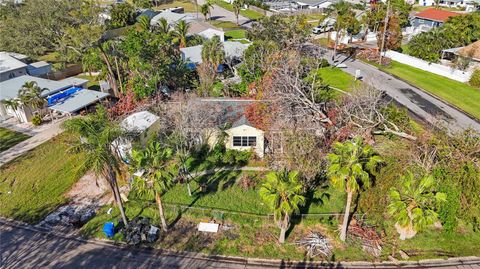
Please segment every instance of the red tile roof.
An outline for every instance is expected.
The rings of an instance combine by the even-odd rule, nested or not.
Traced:
[[[447,20],[448,18],[461,15],[460,13],[453,12],[449,11],[432,8],[431,8],[420,12],[415,15],[415,17],[435,21],[443,22]]]

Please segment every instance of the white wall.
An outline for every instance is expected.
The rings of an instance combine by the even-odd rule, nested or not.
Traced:
[[[243,125],[230,129],[225,132],[229,135],[226,140],[226,145],[225,145],[227,149],[244,150],[253,150],[259,158],[263,158],[264,154],[264,135],[263,131],[247,125]],[[237,146],[233,146],[233,136],[256,136],[256,146],[254,147],[247,146],[245,147]]]
[[[386,51],[386,57],[390,58],[395,61],[429,72],[449,78],[457,81],[464,82],[468,82],[472,74],[471,72],[454,69],[450,67],[439,64],[433,63],[428,62],[408,55],[393,51]]]

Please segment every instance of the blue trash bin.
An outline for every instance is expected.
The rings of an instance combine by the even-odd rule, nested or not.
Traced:
[[[103,227],[103,231],[108,238],[112,238],[113,237],[115,233],[114,228],[115,230],[114,223],[112,222],[109,222],[105,223]]]

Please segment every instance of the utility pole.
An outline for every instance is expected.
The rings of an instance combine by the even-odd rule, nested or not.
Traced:
[[[389,21],[390,5],[390,0],[387,0],[387,10],[385,19],[384,24],[384,31],[382,37],[382,41],[380,51],[379,60],[379,64],[382,65],[382,53],[384,49],[386,36],[388,21]]]

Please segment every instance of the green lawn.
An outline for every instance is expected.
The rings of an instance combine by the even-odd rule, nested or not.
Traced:
[[[389,67],[383,68],[383,70],[401,78],[418,87],[428,92],[453,105],[475,117],[480,120],[480,107],[479,103],[480,97],[480,90],[463,83],[453,80],[425,71],[403,64],[393,61]]]
[[[0,127],[0,152],[2,152],[23,141],[31,137],[27,135],[22,133],[17,132],[4,128]]]
[[[191,1],[186,0],[184,1],[176,1],[168,2],[164,4],[159,5],[158,7],[154,7],[155,10],[159,10],[169,8],[178,7],[182,7],[184,8],[184,12],[189,13],[194,13],[196,12],[196,8],[194,3]],[[199,17],[202,17],[201,13],[200,15],[199,13]]]
[[[246,38],[246,31],[241,29],[237,30],[233,30],[227,31],[225,32],[225,36],[226,40],[237,39],[241,39]]]
[[[225,29],[240,29],[238,25],[236,23],[228,21],[227,21],[209,20],[208,23],[215,27]]]
[[[87,86],[88,89],[100,91],[99,80],[98,82],[98,77],[94,76],[86,75],[77,75],[76,77],[89,80],[88,81]]]
[[[325,83],[332,87],[334,87],[345,91],[349,91],[356,83],[353,77],[350,75],[342,71],[341,69],[337,68],[335,68],[327,67],[319,69],[319,73],[324,82]]]
[[[0,168],[0,215],[32,223],[40,220],[47,214],[67,201],[63,194],[83,175],[82,171],[78,171],[78,166],[81,161],[81,156],[69,153],[67,153],[68,147],[64,142],[67,136],[61,135],[41,145],[29,152],[5,165]]]
[[[240,15],[252,20],[257,20],[265,16],[263,14],[252,10],[247,9],[243,9],[241,10],[240,11]],[[233,6],[230,4],[222,0],[217,0],[213,3],[223,8],[232,12],[233,12]]]

